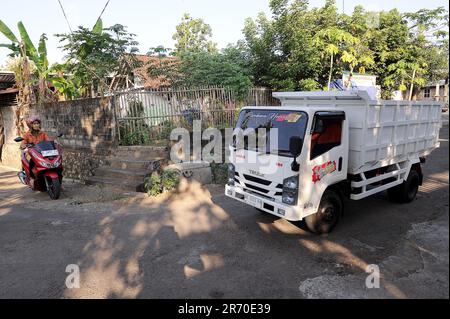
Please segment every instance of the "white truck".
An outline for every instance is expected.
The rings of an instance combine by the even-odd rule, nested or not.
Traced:
[[[311,231],[320,234],[330,232],[342,216],[344,198],[359,200],[387,189],[390,200],[407,203],[413,201],[423,180],[421,165],[429,153],[439,146],[439,132],[441,125],[441,103],[432,101],[408,101],[372,100],[365,91],[341,91],[337,92],[285,92],[272,94],[281,101],[281,106],[244,107],[240,112],[230,150],[228,169],[228,182],[225,188],[226,196],[250,205],[262,211],[293,221],[304,220]],[[276,150],[255,146],[245,140],[248,129],[262,129],[269,130],[278,129],[278,145]],[[267,139],[270,134],[261,135],[258,139]],[[243,133],[244,142],[238,133],[239,129]]]

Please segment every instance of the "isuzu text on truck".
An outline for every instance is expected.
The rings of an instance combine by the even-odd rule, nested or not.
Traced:
[[[227,196],[257,208],[262,211],[293,221],[305,220],[309,229],[316,233],[329,233],[342,216],[344,198],[358,200],[386,190],[391,200],[407,203],[413,201],[423,180],[421,165],[429,153],[439,146],[439,130],[441,126],[441,103],[432,101],[373,101],[365,91],[343,91],[338,92],[290,92],[273,94],[281,101],[281,106],[269,107],[246,107],[241,110],[235,130],[243,133],[235,133],[230,150],[228,181],[224,192]],[[255,130],[257,140],[265,140],[262,147],[249,142],[246,135],[249,130]],[[278,133],[277,150],[269,149],[270,131],[276,129]],[[259,129],[265,129],[266,134],[257,133]]]

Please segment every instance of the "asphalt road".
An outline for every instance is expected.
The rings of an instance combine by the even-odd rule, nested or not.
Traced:
[[[0,298],[322,298],[449,298],[449,286],[448,129],[448,119],[441,133],[441,148],[432,153],[424,167],[425,181],[415,202],[405,205],[388,202],[386,194],[380,194],[359,202],[347,202],[345,216],[334,232],[326,236],[317,236],[308,232],[302,223],[294,224],[257,211],[225,197],[221,187],[215,186],[206,189],[194,184],[185,186],[184,192],[149,200],[143,194],[123,193],[113,190],[68,183],[60,201],[50,201],[46,194],[34,193],[17,183],[15,173],[0,168]],[[80,272],[80,288],[66,288],[67,265],[78,265]],[[380,287],[368,289],[366,285],[368,265],[375,265],[380,271]]]

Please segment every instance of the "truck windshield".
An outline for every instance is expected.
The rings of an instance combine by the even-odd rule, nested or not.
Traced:
[[[234,135],[237,137],[233,140],[233,146],[243,145],[244,149],[268,153],[270,152],[285,156],[293,156],[289,151],[289,141],[292,136],[297,136],[304,139],[307,123],[307,116],[306,112],[296,111],[266,110],[250,109],[241,111],[237,123],[236,128],[245,132],[249,129],[254,132],[258,141],[255,146],[250,143],[246,143],[244,138],[244,142],[239,141],[239,134]],[[275,150],[270,150],[270,130],[274,129],[278,129],[278,148]],[[258,129],[266,129],[266,134],[263,136],[258,136]],[[262,145],[265,145],[265,149],[258,149],[258,145]],[[265,143],[261,144],[261,138],[265,139]]]

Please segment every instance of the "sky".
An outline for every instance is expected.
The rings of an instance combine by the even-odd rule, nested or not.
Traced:
[[[172,37],[175,31],[175,27],[181,20],[183,13],[189,13],[195,18],[201,18],[212,27],[213,35],[213,41],[221,48],[242,38],[242,28],[247,17],[255,18],[259,12],[264,12],[270,16],[269,0],[122,0],[111,0],[102,17],[105,27],[118,23],[128,27],[128,31],[137,35],[140,52],[145,54],[149,48],[161,45],[172,48],[174,44]],[[50,63],[61,62],[64,56],[57,39],[54,35],[58,33],[67,33],[69,30],[57,0],[19,0],[11,1],[1,0],[0,19],[18,36],[17,22],[22,21],[27,29],[33,42],[37,45],[40,35],[45,32],[48,37],[47,46]],[[440,6],[449,7],[448,0],[429,0],[425,1],[413,0],[336,0],[337,4],[341,12],[351,13],[355,5],[363,5],[366,9],[371,11],[388,10],[396,8],[403,12],[408,11],[415,11],[422,8],[433,9]],[[73,30],[80,25],[91,28],[95,23],[107,0],[60,0],[66,12],[70,24]],[[7,59],[8,50],[0,47],[0,67],[4,65]],[[310,7],[321,7],[326,0],[310,0]],[[0,44],[10,42],[0,33]]]

